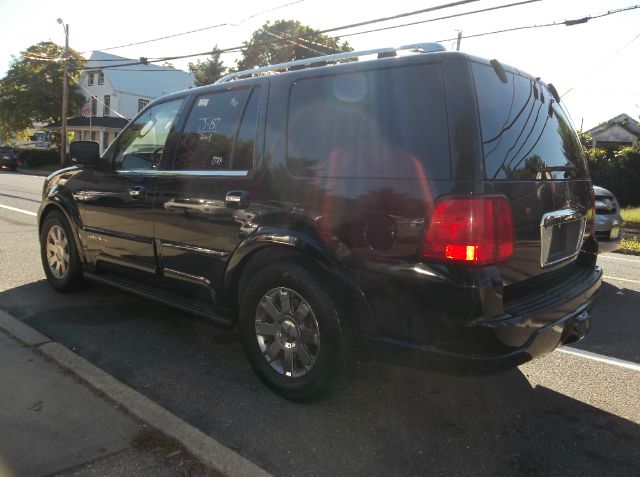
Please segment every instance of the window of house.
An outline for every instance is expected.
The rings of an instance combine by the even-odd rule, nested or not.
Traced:
[[[110,116],[110,95],[105,95],[104,98],[103,116]]]
[[[97,116],[97,98],[96,96],[92,96],[91,99],[91,116]]]
[[[103,85],[104,83],[104,74],[101,70],[98,74],[98,85]]]
[[[106,150],[108,147],[110,143],[110,138],[111,134],[107,132],[104,132],[103,137],[103,150]]]
[[[138,99],[138,112],[139,112],[143,109],[149,104],[149,100],[142,99]]]
[[[180,170],[249,170],[253,167],[254,148],[260,99],[260,88],[254,88],[220,92],[197,97],[187,120],[177,151],[175,169]]]
[[[94,73],[92,72],[91,71],[88,75],[88,85],[91,86],[94,84]]]

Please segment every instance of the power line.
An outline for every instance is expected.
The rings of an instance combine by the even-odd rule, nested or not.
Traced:
[[[607,58],[597,66],[581,78],[578,81],[574,86],[570,88],[561,95],[561,98],[565,96],[571,92],[580,84],[587,78],[615,57],[622,51],[630,45],[636,40],[640,37],[640,33],[632,39],[617,50],[613,54]]]
[[[334,37],[335,38],[342,38],[375,32],[393,29],[421,24],[454,18],[496,10],[518,6],[541,1],[542,0],[526,0],[524,1],[508,4],[465,12],[444,16],[397,25],[395,25],[345,34]]]
[[[384,17],[336,27],[334,27],[320,31],[320,33],[326,33],[370,24],[382,22],[405,17],[438,10],[445,9],[479,1],[481,0],[462,0],[460,1],[439,5],[432,7],[410,12],[398,14],[392,16]]]
[[[227,22],[201,28],[160,37],[111,47],[98,49],[91,51],[106,51],[144,44],[177,37],[209,30],[226,26],[238,26],[247,21],[257,16],[300,3],[306,0],[295,0],[251,15],[241,20],[240,22],[236,23]],[[88,53],[87,51],[82,53]]]
[[[574,26],[574,25],[586,23],[591,20],[600,18],[615,14],[637,9],[640,8],[640,4],[628,7],[609,11],[608,12],[592,16],[587,16],[572,20],[557,21],[544,24],[529,25],[516,27],[469,35],[464,35],[463,38],[474,38],[502,33],[517,31],[521,30],[543,28],[557,26]],[[457,37],[452,38],[437,40],[437,42],[443,42],[455,40]]]

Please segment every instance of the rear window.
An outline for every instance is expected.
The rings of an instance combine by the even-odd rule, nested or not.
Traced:
[[[442,71],[440,64],[431,64],[319,77],[300,80],[291,87],[288,120],[288,167],[294,175],[306,177],[336,177],[450,179],[449,143]]]
[[[509,180],[528,179],[559,179],[586,178],[587,174],[582,150],[577,136],[563,110],[544,85],[529,78],[508,72],[506,73],[507,83],[501,81],[492,67],[484,64],[472,63],[476,86],[483,142],[486,178],[491,179],[505,179]]]

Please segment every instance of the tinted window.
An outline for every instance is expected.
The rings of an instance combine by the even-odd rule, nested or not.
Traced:
[[[288,121],[288,165],[293,174],[300,176],[357,177],[388,178],[395,177],[441,179],[450,177],[449,142],[441,65],[421,65],[305,79],[294,84],[291,91]]]
[[[529,78],[507,72],[507,83],[502,83],[491,66],[473,63],[473,68],[476,85],[484,149],[486,177],[490,179],[560,179],[580,177],[586,177],[586,170],[579,141],[563,110],[544,85]]]
[[[175,168],[179,170],[229,170],[233,168],[232,155],[240,121],[250,93],[250,89],[241,89],[210,94],[197,97],[184,129],[177,152]]]
[[[149,109],[131,124],[127,128],[120,136],[114,160],[115,168],[121,170],[144,170],[157,168],[161,160],[165,144],[176,118],[183,100],[177,100],[159,104]]]
[[[238,170],[247,170],[251,169],[253,165],[255,146],[255,142],[260,101],[260,88],[254,88],[246,107],[239,131],[234,152],[233,169]]]

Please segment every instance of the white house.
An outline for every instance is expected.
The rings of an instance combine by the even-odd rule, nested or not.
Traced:
[[[126,58],[102,52],[95,51],[87,61],[85,68],[79,77],[78,86],[86,99],[85,110],[75,112],[74,117],[68,118],[67,127],[76,140],[94,140],[99,142],[102,152],[131,119],[152,100],[165,94],[191,88],[195,82],[193,74],[169,67],[150,64],[137,64],[140,60]],[[60,131],[60,124],[48,129]]]

